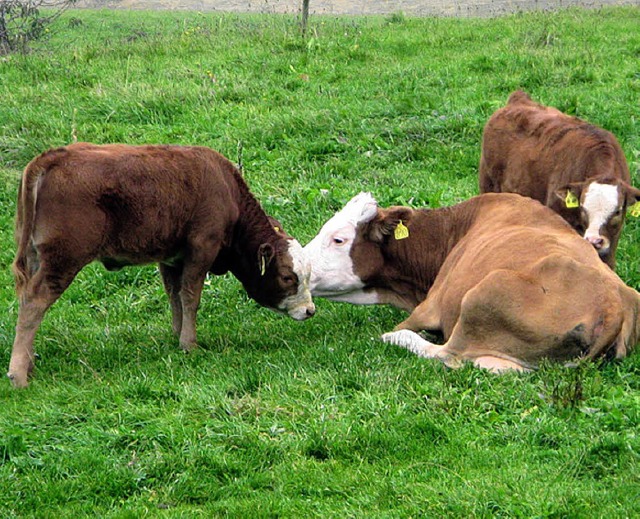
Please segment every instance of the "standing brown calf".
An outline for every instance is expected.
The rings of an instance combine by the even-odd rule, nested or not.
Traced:
[[[111,271],[127,265],[157,262],[171,303],[173,327],[185,351],[196,345],[196,317],[206,273],[222,274],[230,271],[240,280],[250,296],[262,305],[286,313],[300,321],[315,313],[308,286],[310,270],[298,242],[274,228],[233,164],[217,152],[204,147],[99,145],[79,143],[45,152],[31,161],[25,169],[19,191],[16,222],[17,252],[13,267],[19,304],[18,319],[8,375],[15,387],[25,387],[33,367],[33,340],[46,311],[60,296],[84,266],[97,258]]]
[[[628,167],[622,149],[613,134],[579,119],[565,114],[556,109],[535,103],[525,92],[516,91],[509,97],[507,105],[494,113],[485,126],[482,143],[482,151],[479,168],[479,192],[513,192],[536,199],[556,211],[598,250],[601,259],[611,267],[615,268],[615,255],[627,208],[640,200],[640,191],[632,186]]]

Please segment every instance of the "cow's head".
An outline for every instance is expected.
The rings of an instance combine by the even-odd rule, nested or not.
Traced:
[[[560,189],[556,193],[568,209],[579,211],[581,229],[584,238],[593,245],[601,256],[607,256],[616,243],[621,231],[625,217],[626,209],[640,200],[640,190],[619,179],[609,179],[596,181],[590,180],[570,184]]]
[[[278,236],[277,240],[263,243],[259,247],[256,260],[259,279],[255,282],[243,283],[249,295],[260,304],[273,310],[286,313],[295,320],[303,320],[314,315],[315,309],[310,292],[309,285],[311,270],[303,250],[298,241],[288,236],[285,232],[278,228],[276,232]]]
[[[310,285],[312,295],[357,304],[374,304],[379,302],[375,290],[368,290],[369,283],[379,275],[384,265],[384,257],[379,246],[391,235],[402,220],[407,221],[411,212],[410,208],[398,207],[379,209],[376,200],[368,193],[360,193],[349,201],[344,207],[325,223],[317,235],[304,248],[312,269]]]

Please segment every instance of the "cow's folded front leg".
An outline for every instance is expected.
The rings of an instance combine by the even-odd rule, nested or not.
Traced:
[[[406,329],[404,330],[399,330],[383,334],[381,338],[383,342],[397,345],[402,347],[421,357],[431,358],[438,357],[443,347],[430,342],[421,337],[418,333]]]

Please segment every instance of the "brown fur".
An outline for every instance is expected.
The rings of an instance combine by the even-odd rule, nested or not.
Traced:
[[[45,152],[30,162],[24,172],[19,190],[16,220],[17,253],[13,266],[20,305],[9,375],[15,386],[25,386],[33,365],[33,339],[46,310],[60,296],[83,267],[97,258],[111,271],[128,265],[157,262],[171,303],[174,329],[184,349],[191,349],[196,344],[195,319],[205,276],[209,270],[217,275],[230,271],[240,280],[251,297],[261,304],[276,309],[285,298],[296,294],[298,278],[293,271],[288,236],[276,231],[232,163],[215,151],[202,147],[103,145],[79,143]]]
[[[416,352],[456,367],[462,361],[472,361],[481,366],[503,369],[524,369],[535,366],[543,359],[566,361],[576,358],[623,357],[638,343],[640,332],[640,294],[624,284],[620,278],[599,259],[595,250],[552,211],[531,199],[511,194],[485,194],[449,208],[430,210],[414,210],[404,207],[378,209],[377,217],[358,227],[351,253],[355,274],[365,283],[365,290],[376,291],[381,301],[413,312],[396,330],[428,330],[442,333],[446,341],[444,346],[431,345],[428,352]],[[400,219],[410,231],[408,239],[395,240],[392,234]]]
[[[620,208],[620,217],[613,217],[599,233],[610,241],[609,251],[601,258],[613,268],[615,264],[615,254],[624,219],[626,207],[640,199],[640,191],[632,187],[628,168],[623,151],[613,134],[577,118],[566,115],[556,109],[533,102],[527,94],[517,90],[509,98],[507,105],[494,113],[484,128],[479,173],[480,193],[497,192],[513,192],[536,199],[556,211],[582,235],[585,230],[585,225],[579,208],[567,208],[563,200],[567,190],[572,190],[579,200],[589,183],[595,182],[618,185],[622,196],[623,204]]]

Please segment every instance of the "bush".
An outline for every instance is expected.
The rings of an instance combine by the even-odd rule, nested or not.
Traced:
[[[67,8],[76,0],[1,0],[0,5],[0,54],[5,54],[16,51],[23,51],[27,49],[30,42],[43,36],[47,31],[47,27]]]

